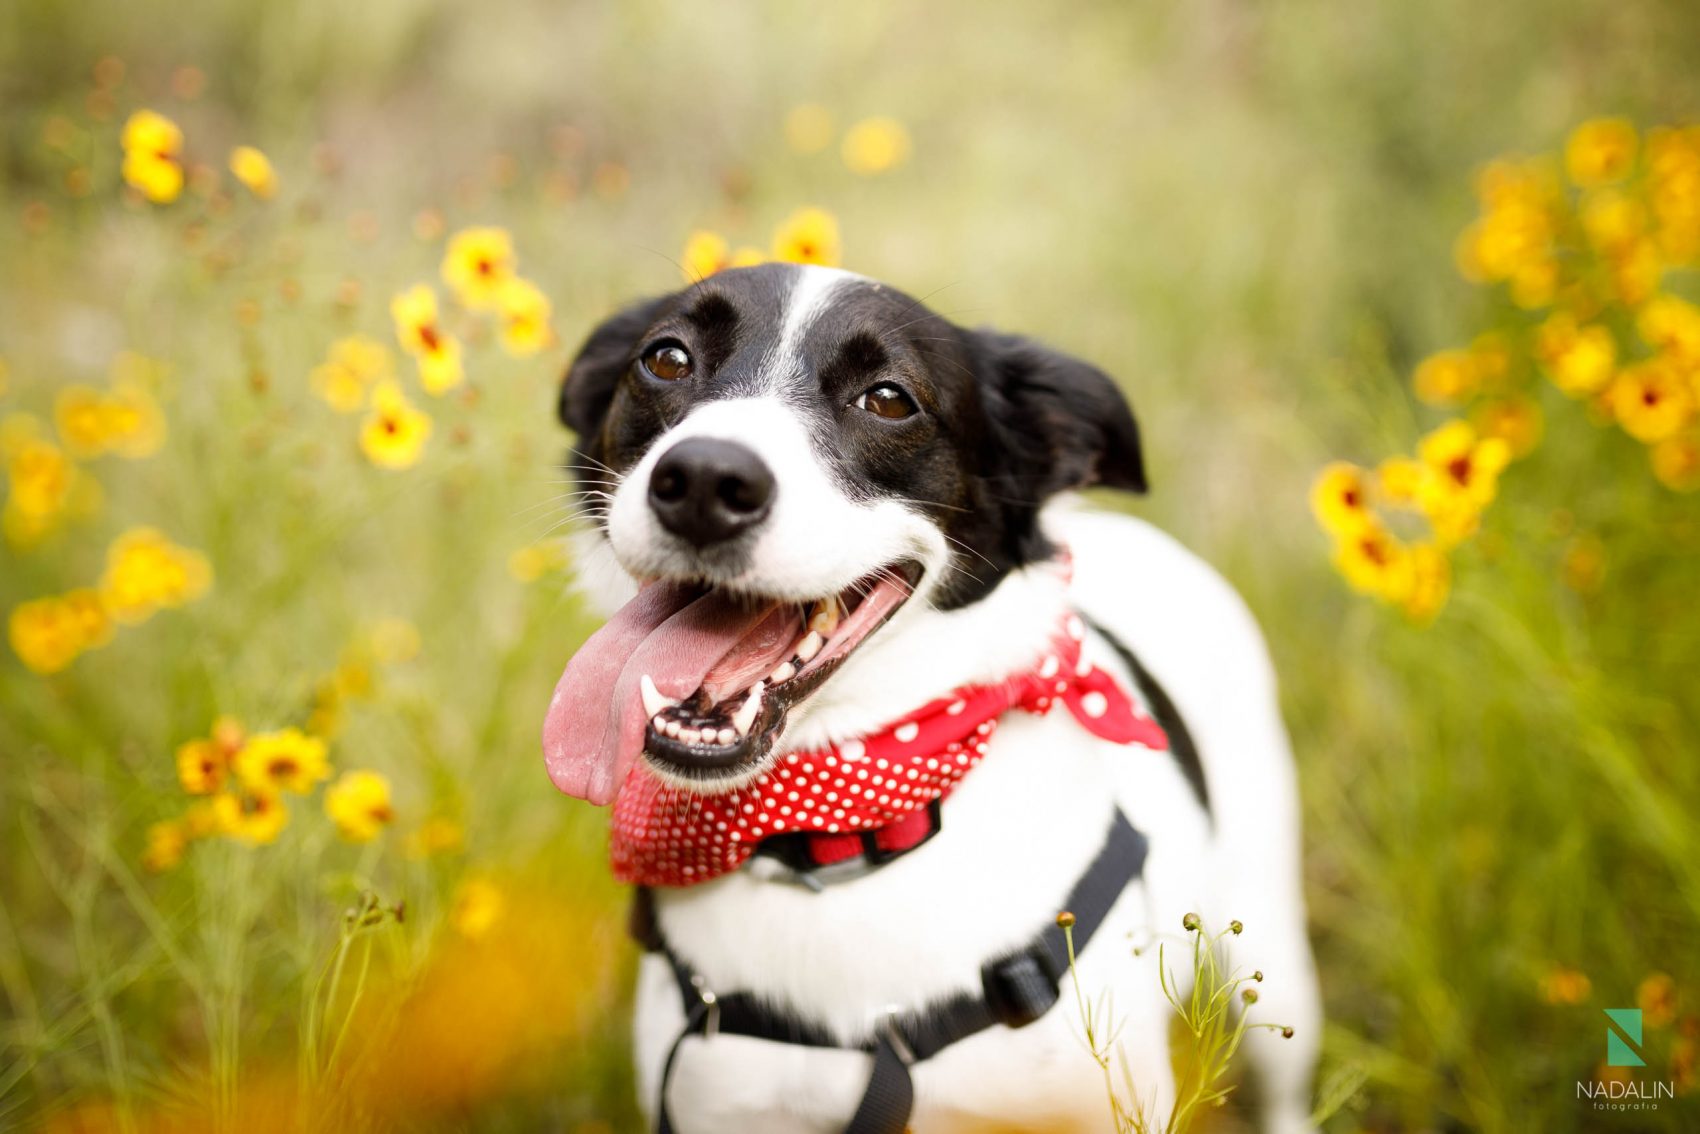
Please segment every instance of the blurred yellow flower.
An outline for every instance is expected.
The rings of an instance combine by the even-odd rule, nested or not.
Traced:
[[[419,460],[432,428],[431,418],[408,403],[399,386],[392,382],[379,383],[373,397],[372,409],[362,428],[360,442],[362,449],[372,463],[390,469],[403,469],[411,466]]]
[[[313,392],[339,413],[357,412],[365,403],[367,391],[373,384],[390,376],[393,364],[389,348],[369,336],[355,335],[335,340],[326,359],[310,372],[309,381]]]
[[[1372,488],[1364,470],[1348,462],[1334,462],[1323,469],[1314,482],[1310,494],[1311,508],[1320,526],[1328,533],[1339,536],[1349,535],[1375,527],[1376,521],[1370,510],[1373,498]]]
[[[204,554],[178,546],[153,528],[136,527],[119,536],[108,549],[106,567],[99,584],[101,600],[110,615],[119,623],[134,624],[145,620],[160,608],[178,607],[203,595],[212,582],[212,570]]]
[[[115,381],[104,403],[107,433],[106,444],[109,451],[125,459],[141,459],[154,455],[162,448],[166,437],[165,418],[152,393],[141,381],[120,379]]]
[[[730,268],[743,268],[761,265],[766,262],[766,256],[761,249],[746,245],[734,249],[726,266]]]
[[[182,743],[174,754],[179,781],[185,792],[197,795],[213,794],[222,787],[229,769],[226,755],[216,742],[207,738],[200,738]]]
[[[859,121],[848,130],[842,142],[841,154],[846,166],[851,172],[863,176],[871,176],[883,173],[900,166],[909,156],[911,144],[908,132],[902,123],[891,117],[876,116]]]
[[[832,214],[816,207],[805,207],[794,212],[776,230],[773,243],[773,259],[783,262],[833,266],[839,265],[841,250],[838,223]]]
[[[175,821],[164,821],[151,824],[147,829],[145,846],[141,856],[141,864],[148,872],[159,873],[172,869],[180,863],[189,841],[189,836],[182,823]]]
[[[66,593],[59,598],[66,611],[76,621],[80,639],[80,649],[86,651],[106,645],[113,637],[115,630],[113,622],[97,590],[89,587],[82,587]]]
[[[1348,584],[1354,589],[1393,603],[1402,603],[1410,593],[1412,584],[1412,568],[1410,553],[1399,540],[1386,530],[1372,525],[1340,538],[1335,547],[1334,563]]]
[[[522,583],[534,582],[548,572],[567,569],[570,562],[570,554],[566,539],[547,539],[518,548],[509,555],[507,566],[510,576]]]
[[[44,519],[54,516],[64,508],[74,486],[78,474],[74,465],[59,447],[42,438],[31,438],[20,441],[11,449],[7,458],[8,488],[8,507],[15,508],[24,516],[36,519]]]
[[[785,117],[784,128],[787,143],[794,152],[801,154],[811,154],[821,152],[830,144],[833,132],[833,117],[828,109],[817,103],[804,103],[792,108]]]
[[[716,232],[701,229],[690,232],[681,253],[681,267],[685,280],[690,284],[704,279],[729,266],[731,261],[731,249],[726,239]]]
[[[1418,462],[1406,457],[1396,457],[1385,460],[1377,467],[1376,480],[1381,498],[1396,507],[1417,508],[1418,493],[1425,474],[1424,467]]]
[[[336,825],[341,836],[351,842],[371,842],[394,818],[388,779],[378,773],[365,770],[356,770],[345,773],[325,791],[324,804],[326,813]]]
[[[1606,258],[1612,286],[1618,300],[1625,306],[1631,308],[1639,307],[1656,294],[1661,283],[1665,266],[1655,241],[1641,238],[1632,242]]]
[[[1571,181],[1579,187],[1590,188],[1623,180],[1633,169],[1637,146],[1637,132],[1629,121],[1618,118],[1596,118],[1583,123],[1572,132],[1565,146],[1565,166]]]
[[[1636,314],[1636,327],[1641,337],[1648,345],[1687,364],[1700,365],[1700,308],[1684,299],[1670,295],[1658,295],[1648,301]]]
[[[1645,443],[1661,441],[1678,434],[1695,414],[1695,396],[1688,383],[1672,363],[1663,359],[1649,359],[1623,369],[1609,389],[1612,414],[1627,433]]]
[[[458,339],[441,328],[437,297],[429,285],[420,284],[394,297],[390,306],[398,340],[405,351],[417,359],[422,387],[430,394],[439,395],[460,384],[464,378],[461,345]]]
[[[1692,434],[1683,434],[1656,442],[1650,449],[1650,458],[1655,477],[1663,484],[1674,491],[1691,492],[1700,489],[1700,438]]]
[[[1619,188],[1601,188],[1588,193],[1581,202],[1579,213],[1584,232],[1595,250],[1605,255],[1619,255],[1647,236],[1649,227],[1646,207],[1637,199]]]
[[[124,180],[151,201],[162,204],[174,201],[180,194],[185,181],[181,157],[183,136],[179,127],[169,119],[151,110],[141,109],[132,114],[125,124],[121,139],[124,156],[122,171]]]
[[[327,748],[323,740],[293,727],[252,736],[236,751],[232,760],[233,768],[247,790],[255,795],[274,795],[282,790],[304,795],[330,775]]]
[[[276,195],[278,184],[275,168],[265,154],[255,147],[245,145],[236,147],[231,153],[229,159],[229,168],[234,177],[259,199],[270,199]]]
[[[552,331],[549,321],[552,309],[548,297],[532,282],[516,276],[503,283],[498,290],[499,335],[503,348],[513,357],[527,357],[535,354],[551,341]]]
[[[1607,569],[1606,547],[1598,537],[1584,532],[1572,540],[1566,548],[1561,561],[1561,575],[1566,585],[1579,593],[1586,594],[1597,592],[1603,585]]]
[[[463,937],[474,940],[484,937],[500,918],[505,906],[504,894],[496,885],[488,880],[474,878],[466,881],[459,888],[450,911],[450,922],[456,932]]]
[[[289,816],[287,807],[280,796],[222,792],[212,798],[212,813],[218,832],[238,841],[254,845],[263,845],[273,843],[287,824]]]
[[[1554,964],[1540,977],[1539,988],[1541,997],[1547,1004],[1570,1006],[1581,1004],[1589,999],[1592,989],[1591,982],[1586,975],[1578,970]]]
[[[1538,404],[1532,399],[1521,395],[1482,402],[1472,411],[1471,420],[1478,433],[1485,438],[1498,438],[1506,442],[1513,458],[1523,458],[1537,447],[1544,429],[1543,415]]]
[[[460,823],[446,816],[434,815],[425,820],[408,838],[406,845],[408,855],[418,860],[440,854],[456,852],[464,848],[464,831]]]
[[[1474,533],[1481,514],[1496,495],[1498,476],[1512,456],[1509,444],[1501,438],[1479,438],[1470,423],[1455,419],[1423,438],[1418,447],[1418,458],[1424,471],[1417,489],[1417,501],[1442,547],[1451,547]]]
[[[399,618],[386,618],[374,624],[369,634],[369,644],[374,655],[381,664],[389,665],[407,662],[418,656],[421,648],[421,638],[418,629],[409,621]]]
[[[1446,554],[1431,543],[1419,543],[1412,546],[1409,553],[1410,577],[1408,588],[1401,602],[1402,609],[1409,619],[1418,623],[1427,623],[1433,620],[1445,605],[1450,592],[1450,566]]]
[[[441,270],[442,279],[456,294],[463,305],[472,310],[487,310],[497,305],[500,286],[514,275],[517,262],[510,235],[504,229],[493,227],[474,227],[459,231],[450,239]]]
[[[1569,396],[1578,397],[1602,390],[1610,382],[1616,363],[1616,345],[1610,330],[1600,324],[1580,325],[1568,312],[1557,312],[1540,325],[1536,333],[1533,351],[1535,357],[1554,384]]]
[[[1670,974],[1662,972],[1653,972],[1644,978],[1637,987],[1636,1004],[1642,1010],[1644,1026],[1655,1029],[1667,1027],[1675,1020],[1678,1000],[1676,982]]]
[[[61,441],[69,453],[80,459],[89,459],[100,455],[106,448],[108,436],[108,416],[105,411],[105,400],[100,392],[88,386],[70,385],[62,389],[55,398],[54,409],[55,426]]]
[[[1413,378],[1414,389],[1419,399],[1430,404],[1453,404],[1467,400],[1475,391],[1480,381],[1474,360],[1468,351],[1448,350],[1433,354],[1418,365]]]
[[[70,665],[83,649],[83,629],[75,611],[57,597],[46,597],[21,603],[12,609],[7,623],[11,648],[28,669],[40,674],[57,673]]]
[[[1649,132],[1646,149],[1648,174],[1646,193],[1656,218],[1661,252],[1674,264],[1692,263],[1700,252],[1700,135],[1691,129],[1660,128]]]

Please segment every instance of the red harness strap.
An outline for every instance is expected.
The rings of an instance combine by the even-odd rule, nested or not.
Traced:
[[[1112,676],[1080,658],[1085,625],[1073,614],[1066,616],[1048,648],[1025,669],[996,683],[961,688],[924,706],[872,734],[816,750],[788,753],[756,782],[728,792],[708,796],[667,785],[642,765],[631,775],[614,804],[611,849],[613,871],[620,880],[647,886],[689,886],[738,869],[763,841],[784,833],[804,833],[815,865],[830,865],[866,852],[865,832],[880,852],[897,853],[919,844],[935,830],[932,803],[943,799],[982,758],[1003,715],[1015,708],[1043,716],[1060,701],[1083,728],[1107,741],[1167,750],[1166,733]]]

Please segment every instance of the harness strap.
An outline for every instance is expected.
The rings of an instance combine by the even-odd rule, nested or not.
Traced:
[[[914,1089],[909,1067],[964,1039],[997,1025],[1018,1028],[1040,1019],[1057,1002],[1068,967],[1067,935],[1053,920],[1019,950],[993,958],[982,965],[980,994],[960,992],[913,1012],[892,1012],[881,1019],[872,1037],[862,1044],[842,1044],[826,1028],[774,1007],[744,990],[720,995],[665,941],[655,917],[651,891],[640,887],[633,907],[632,934],[645,948],[663,955],[672,968],[686,1011],[686,1021],[663,1066],[658,1099],[657,1134],[675,1134],[666,1097],[677,1055],[686,1037],[729,1034],[803,1046],[863,1051],[873,1056],[869,1083],[844,1134],[903,1134],[913,1107]],[[1067,896],[1065,909],[1074,915],[1073,936],[1077,952],[1085,949],[1128,884],[1141,876],[1149,842],[1117,808],[1101,850]]]

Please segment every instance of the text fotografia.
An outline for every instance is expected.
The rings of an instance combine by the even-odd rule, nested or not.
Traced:
[[[1597,1080],[1576,1082],[1576,1098],[1592,1100],[1595,1110],[1651,1110],[1659,1108],[1660,1099],[1674,1099],[1674,1081],[1644,1083],[1635,1081]]]

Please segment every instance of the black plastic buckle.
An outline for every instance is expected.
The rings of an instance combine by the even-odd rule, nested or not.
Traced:
[[[1041,950],[1030,949],[983,965],[981,974],[984,996],[994,1018],[1006,1027],[1017,1028],[1031,1024],[1046,1014],[1060,997],[1060,973],[1054,972],[1049,954]]]

